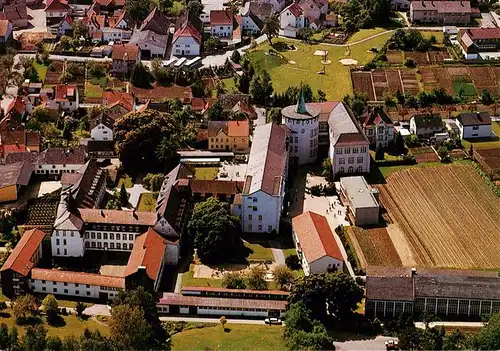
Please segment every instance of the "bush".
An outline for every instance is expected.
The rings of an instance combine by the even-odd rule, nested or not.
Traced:
[[[412,68],[416,67],[416,64],[414,60],[410,58],[407,58],[404,63],[405,67]]]
[[[239,64],[241,59],[241,55],[238,50],[234,50],[231,56],[231,59],[234,63],[238,63]]]
[[[291,269],[296,270],[301,268],[300,261],[298,255],[294,254],[290,255],[291,256],[286,257],[285,262],[286,266],[290,268]]]
[[[236,272],[234,273],[230,272],[230,273],[225,274],[222,282],[222,286],[229,289],[245,289],[246,287],[245,281],[243,276],[240,274]]]
[[[162,185],[165,177],[164,175],[160,173],[156,174],[149,173],[144,177],[143,182],[143,186],[147,189],[151,191],[156,192],[160,191]]]

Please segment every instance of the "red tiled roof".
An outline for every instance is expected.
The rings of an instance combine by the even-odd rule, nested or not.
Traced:
[[[212,26],[215,25],[232,25],[233,23],[233,18],[232,14],[228,11],[224,10],[213,10],[211,11],[210,12],[210,23]]]
[[[85,146],[80,146],[74,149],[60,148],[51,148],[47,149],[40,153],[36,163],[43,164],[67,164],[76,165],[81,164],[82,166],[85,162]]]
[[[108,108],[111,108],[117,105],[121,105],[122,106],[126,109],[130,111],[132,110],[133,106],[133,96],[130,94],[125,92],[115,91],[107,91],[103,93],[103,103],[106,103]]]
[[[411,4],[413,10],[420,11],[436,11],[439,13],[471,13],[471,7],[469,1],[412,1]]]
[[[42,242],[46,234],[42,231],[37,229],[33,229],[25,232],[22,236],[20,240],[11,253],[0,270],[3,271],[10,269],[24,276],[28,275],[34,264],[31,260],[34,254]]]
[[[201,113],[205,112],[217,99],[215,98],[203,98],[193,97],[191,101],[191,106],[193,111]]]
[[[489,39],[500,39],[500,28],[471,28],[469,29],[460,29],[459,32],[459,37],[466,33],[472,40]]]
[[[140,49],[136,46],[131,44],[115,44],[113,47],[112,58],[113,60],[117,60],[136,61],[138,56],[139,50]]]
[[[267,295],[274,295],[289,296],[290,293],[285,291],[279,290],[263,290],[241,289],[233,289],[214,287],[210,287],[202,286],[204,287],[196,286],[183,286],[181,290],[181,294],[185,292],[216,292],[229,293],[244,294]]]
[[[323,257],[328,256],[343,261],[343,258],[327,220],[326,217],[313,212],[307,211],[293,218],[292,223],[293,229],[299,240],[300,246],[309,264]]]
[[[93,286],[101,286],[118,288],[125,289],[125,279],[121,277],[80,272],[70,271],[65,271],[53,269],[48,269],[34,268],[32,271],[31,278],[37,280],[41,280],[57,282],[64,282],[80,284],[85,284]]]
[[[111,224],[134,225],[144,225],[153,226],[156,222],[156,215],[154,212],[132,211],[113,210],[97,209],[87,209],[81,208],[78,209],[81,219],[86,223],[104,223]]]
[[[24,98],[20,96],[18,96],[13,100],[12,100],[5,111],[5,115],[7,115],[11,113],[15,113],[19,115],[23,115],[26,111],[26,102]]]
[[[208,194],[220,194],[233,195],[241,193],[244,185],[243,181],[212,180],[211,180],[191,179],[189,181],[189,185],[193,193]]]
[[[55,99],[53,99],[57,102],[66,102],[71,101],[67,98],[70,97],[76,99],[77,87],[76,85],[64,85],[60,84],[55,86]]]
[[[240,121],[229,121],[228,124],[228,136],[231,137],[248,137],[249,135],[249,121],[247,120],[242,120]]]
[[[252,118],[256,118],[257,116],[256,112],[253,106],[243,101],[238,101],[236,105],[233,107],[232,111],[235,112],[241,112],[245,114],[249,117]]]
[[[187,22],[186,23],[186,24],[181,26],[174,34],[173,39],[173,43],[180,37],[191,37],[199,44],[201,43],[202,37],[201,33],[191,24]]]
[[[299,17],[303,12],[302,8],[296,3],[295,2],[293,3],[283,10],[283,11],[288,10],[296,17]]]
[[[62,11],[66,10],[67,11],[69,7],[68,2],[67,0],[48,0],[45,10],[46,11],[50,10],[51,11]]]
[[[7,34],[8,24],[9,26],[9,21],[6,19],[1,19],[0,22],[0,36],[5,37]]]
[[[34,169],[33,165],[27,162],[18,162],[14,163],[5,165],[0,165],[0,188],[2,188],[14,185],[21,185],[25,186],[29,184],[30,179]]]
[[[12,0],[8,2],[4,2],[3,11],[4,13],[0,12],[0,19],[6,19],[11,21],[11,22],[19,20],[24,20],[28,18],[26,2],[25,0]]]
[[[311,106],[314,109],[319,112],[319,118],[320,122],[328,122],[329,117],[331,112],[339,103],[338,101],[329,101],[325,102],[315,102],[307,103],[307,106]]]
[[[149,100],[153,101],[162,100],[166,98],[173,99],[177,98],[186,103],[189,103],[193,97],[192,90],[190,86],[186,86],[186,87],[174,85],[170,86],[163,86],[154,84],[152,89],[146,89],[133,86],[131,88],[133,93],[138,99],[143,100]]]
[[[390,119],[382,108],[374,108],[369,111],[370,112],[365,112],[359,119],[364,122],[361,123],[366,127],[367,126],[377,125],[384,121],[385,124],[392,125],[393,123],[391,119]]]
[[[134,242],[133,249],[129,257],[125,272],[125,277],[130,275],[136,273],[139,267],[145,267],[147,275],[154,281],[157,279],[162,263],[166,248],[167,248],[168,242],[155,231],[150,228],[147,232],[137,237]]]

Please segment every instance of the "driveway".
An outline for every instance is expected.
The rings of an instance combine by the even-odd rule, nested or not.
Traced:
[[[381,350],[386,350],[385,341],[396,339],[392,337],[378,336],[374,339],[360,340],[354,340],[342,342],[334,342],[336,350],[368,350],[372,351]]]
[[[254,108],[257,114],[257,118],[258,119],[254,120],[254,126],[257,127],[266,124],[266,110],[265,108],[255,107],[254,105]]]
[[[271,248],[275,262],[279,265],[285,265],[285,257],[282,249],[278,248]]]

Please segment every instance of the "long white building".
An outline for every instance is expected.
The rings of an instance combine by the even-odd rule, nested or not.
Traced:
[[[307,104],[305,102],[302,90],[301,89],[299,100],[296,105],[286,106],[282,111],[282,117],[284,125],[290,130],[289,147],[289,152],[290,160],[300,165],[305,164],[312,163],[316,160],[318,153],[319,123],[319,111]]]
[[[245,182],[242,194],[235,198],[234,214],[241,216],[242,231],[247,232],[269,233],[274,230],[278,233],[284,199],[288,168],[288,137],[289,133],[286,127],[271,123],[255,128],[254,136],[249,158]]]

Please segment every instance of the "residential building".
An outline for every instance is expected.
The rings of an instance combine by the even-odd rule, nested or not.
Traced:
[[[263,22],[273,14],[274,10],[273,6],[271,3],[252,1],[248,1],[250,2],[245,2],[244,6],[240,9],[240,13],[243,18],[251,13],[257,17]]]
[[[210,12],[210,20],[211,34],[218,37],[223,38],[231,38],[233,33],[233,14],[228,10],[214,10]]]
[[[247,151],[249,147],[250,136],[249,121],[247,120],[240,121],[208,121],[208,149],[212,151],[218,151],[225,150],[223,151],[243,152]]]
[[[279,232],[280,220],[284,203],[285,187],[288,171],[288,141],[289,133],[287,127],[269,123],[255,128],[252,145],[250,151],[244,187],[234,212],[241,217],[242,232],[269,233],[273,231]]]
[[[98,116],[91,120],[90,126],[91,134],[91,139],[99,141],[104,141],[113,140],[113,132],[114,120],[105,112],[101,112]]]
[[[305,275],[326,273],[343,270],[343,258],[326,217],[313,212],[307,211],[297,216],[292,219],[292,234],[296,249]]]
[[[456,119],[456,123],[459,129],[461,139],[488,138],[492,136],[491,119],[489,113],[485,112],[478,112],[474,113],[473,112],[469,113],[462,113],[458,115]]]
[[[144,20],[140,26],[139,31],[145,31],[149,30],[159,35],[166,35],[168,36],[170,32],[170,28],[171,20],[167,17],[157,8],[156,6]]]
[[[139,48],[135,45],[131,44],[116,44],[113,46],[112,59],[112,73],[116,75],[129,75],[134,65],[138,62],[140,62],[141,57]]]
[[[444,25],[465,25],[471,22],[471,17],[472,11],[469,1],[426,1],[411,1],[410,6],[410,19],[412,23],[436,23]]]
[[[446,316],[461,320],[468,320],[472,317],[478,318],[500,312],[500,281],[497,272],[489,271],[457,270],[443,269],[368,267],[365,287],[366,291],[365,315],[371,318],[393,318],[404,312],[419,314],[426,313],[439,316]]]
[[[0,45],[8,45],[11,41],[13,37],[13,28],[12,24],[9,20],[5,19],[0,19]]]
[[[273,8],[274,12],[280,12],[284,9],[287,4],[287,1],[285,0],[258,0],[254,2],[256,2],[262,4],[271,4]]]
[[[12,25],[13,29],[20,29],[28,27],[28,16],[27,9],[26,0],[7,0],[3,5],[0,14],[0,20],[8,20]]]
[[[330,117],[330,114],[335,107],[340,102],[334,101],[329,101],[325,102],[311,102],[306,104],[319,112],[318,135],[318,143],[319,147],[329,146],[329,128],[328,121]]]
[[[248,120],[253,120],[257,119],[257,113],[254,107],[247,102],[240,100],[235,104],[231,110],[232,113],[240,113],[245,115]]]
[[[3,158],[8,154],[14,152],[39,152],[40,150],[41,138],[39,132],[22,130],[11,130],[7,129],[0,132],[0,157]]]
[[[2,283],[2,293],[9,298],[25,294],[29,291],[29,283],[26,279],[30,274],[31,269],[37,265],[42,258],[42,244],[46,234],[42,231],[37,229],[32,229],[24,232],[19,241],[12,251],[0,270],[0,274]]]
[[[432,114],[417,114],[411,117],[410,122],[410,131],[411,133],[423,138],[428,138],[432,137],[436,133],[442,132],[444,128],[440,115],[436,115]]]
[[[16,96],[9,104],[4,111],[4,117],[0,121],[0,131],[11,130],[24,130],[24,126],[21,124],[26,120],[27,114],[27,106],[26,99],[22,96]]]
[[[59,111],[64,111],[69,113],[73,112],[79,108],[79,93],[76,85],[59,84],[54,87],[54,100],[53,100],[58,107]]]
[[[457,38],[463,53],[466,59],[475,59],[482,58],[487,59],[489,58],[488,53],[497,53],[500,49],[500,28],[470,28],[466,29],[460,29],[458,33]]]
[[[361,126],[371,145],[376,147],[376,146],[380,145],[385,148],[393,141],[394,137],[394,125],[392,121],[384,110],[380,107],[375,107],[364,113],[360,118]]]
[[[102,99],[102,105],[106,107],[108,116],[114,120],[134,110],[135,108],[135,104],[133,95],[129,93],[117,91],[104,91]]]
[[[5,165],[0,165],[0,203],[15,201],[18,199],[19,194],[29,183],[33,170],[33,165],[27,162],[18,162]]]
[[[304,15],[308,20],[309,23],[312,23],[318,20],[325,18],[326,14],[327,14],[329,9],[327,0],[300,0],[298,3],[303,10]]]
[[[244,12],[245,13],[241,15],[242,19],[242,30],[243,34],[248,35],[253,35],[257,34],[261,32],[264,26],[264,22],[256,15],[249,9],[248,10]]]
[[[391,0],[391,9],[395,11],[408,11],[410,7],[410,1],[408,0]]]
[[[318,153],[319,121],[319,111],[308,105],[305,102],[302,89],[301,89],[297,104],[285,107],[281,110],[283,124],[290,130],[289,147],[289,156],[291,161],[299,165],[312,163],[316,160]]]
[[[176,56],[199,56],[201,51],[200,50],[202,42],[202,35],[192,24],[187,21],[185,21],[175,32],[173,36],[172,45],[172,54]]]
[[[59,37],[63,36],[67,34],[72,30],[72,26],[73,20],[69,13],[66,13],[66,14],[61,21],[58,26],[57,31],[57,36]]]
[[[348,214],[353,224],[357,226],[361,226],[378,224],[380,208],[378,201],[378,190],[372,187],[368,184],[363,176],[354,176],[350,177],[340,177],[340,197],[347,208]]]
[[[169,40],[168,35],[157,34],[151,30],[144,30],[140,31],[136,31],[132,36],[129,41],[129,45],[133,45],[137,46],[140,50],[140,56],[142,59],[157,58],[164,58],[167,52],[168,40]]]
[[[370,165],[369,142],[366,136],[357,122],[349,108],[343,103],[338,103],[331,112],[328,120],[330,145],[329,152],[329,157],[332,163],[332,172],[334,177],[338,174],[367,173],[370,171]]]
[[[46,22],[47,26],[49,26],[60,23],[63,19],[71,10],[67,0],[48,0],[45,8]]]
[[[293,2],[282,11],[279,16],[280,22],[280,27],[282,31],[284,36],[291,37],[296,37],[296,32],[300,29],[306,27],[306,18],[304,14],[303,10],[298,3]]]

